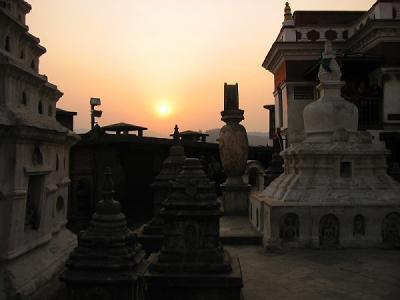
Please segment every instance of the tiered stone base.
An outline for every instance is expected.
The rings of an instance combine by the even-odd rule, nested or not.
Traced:
[[[266,249],[306,247],[317,248],[357,248],[380,247],[400,247],[400,205],[396,203],[373,203],[369,204],[363,203],[304,203],[300,202],[294,203],[284,203],[276,201],[264,200],[262,204],[263,232],[263,243]]]
[[[67,298],[70,300],[95,299],[107,299],[130,300],[138,299],[137,296],[141,293],[140,278],[148,267],[148,263],[144,260],[143,260],[144,252],[140,254],[140,259],[142,262],[133,269],[123,272],[120,270],[114,272],[112,271],[105,271],[97,272],[94,270],[91,272],[73,271],[69,270],[69,279],[67,289]],[[75,280],[70,280],[71,277]]]
[[[228,273],[160,273],[147,271],[144,276],[144,281],[146,288],[147,300],[231,300],[241,300],[242,279],[240,266],[237,258],[232,258],[232,272]],[[157,254],[152,254],[149,258],[149,262],[153,264],[157,261]]]
[[[69,255],[76,245],[76,236],[66,229],[62,229],[61,231],[55,234],[49,242],[9,261],[6,261],[4,269],[0,270],[0,281],[5,284],[0,286],[0,299],[24,299],[34,293],[39,291],[43,287],[54,277],[59,275],[62,270]]]

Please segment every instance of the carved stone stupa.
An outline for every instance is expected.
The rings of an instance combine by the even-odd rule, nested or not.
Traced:
[[[320,83],[318,87],[321,96],[320,99],[308,105],[304,110],[305,139],[293,144],[281,153],[285,163],[284,173],[272,182],[262,193],[252,193],[252,200],[260,201],[263,205],[264,233],[264,243],[266,247],[288,245],[292,246],[333,247],[362,247],[383,245],[400,245],[400,186],[386,174],[386,157],[388,153],[383,144],[373,143],[370,134],[364,131],[357,131],[358,113],[356,106],[341,97],[341,72],[331,44],[327,42],[319,72]]]
[[[164,218],[164,242],[160,253],[150,256],[151,265],[144,278],[150,300],[155,299],[159,300],[166,299],[240,299],[242,283],[241,274],[237,259],[232,259],[228,252],[224,250],[220,242],[219,229],[219,220],[222,214],[220,204],[217,200],[214,184],[209,181],[203,170],[199,160],[188,158],[185,162],[183,170],[172,185],[172,191],[164,203],[161,214]]]
[[[88,230],[80,232],[78,239],[78,246],[71,255],[67,263],[67,269],[60,278],[67,284],[68,300],[93,299],[109,300],[113,299],[128,300],[136,299],[137,280],[139,275],[143,273],[146,266],[144,259],[145,254],[137,240],[135,234],[127,228],[126,219],[121,212],[120,202],[113,200],[114,193],[111,172],[106,170],[103,188],[103,199],[97,203],[96,210],[92,217]]]
[[[154,216],[152,220],[141,229],[138,236],[146,251],[150,252],[154,252],[159,250],[161,246],[163,238],[163,219],[160,213],[162,206],[162,202],[166,199],[170,189],[171,181],[175,180],[182,169],[185,158],[184,148],[180,143],[178,126],[176,124],[173,135],[174,145],[169,150],[169,156],[164,160],[162,169],[151,186],[153,191],[154,211]]]

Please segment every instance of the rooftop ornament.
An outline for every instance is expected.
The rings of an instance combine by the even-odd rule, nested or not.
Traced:
[[[285,3],[284,16],[284,21],[288,21],[293,20],[293,18],[290,5],[289,6],[289,2],[287,2]]]

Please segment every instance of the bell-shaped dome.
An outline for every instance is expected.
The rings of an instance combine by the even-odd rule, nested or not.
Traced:
[[[325,50],[323,54],[322,60],[318,75],[320,82],[319,86],[317,87],[320,92],[321,97],[316,101],[306,106],[303,113],[305,131],[307,135],[318,134],[331,134],[337,130],[342,128],[352,132],[357,131],[358,121],[358,110],[355,105],[345,100],[341,96],[341,87],[345,84],[340,80],[342,75],[340,68],[336,60],[336,56],[331,43],[327,42],[325,45]]]

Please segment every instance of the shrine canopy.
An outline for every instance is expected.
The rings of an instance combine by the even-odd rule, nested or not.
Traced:
[[[146,130],[147,130],[147,128],[140,126],[135,125],[126,123],[115,123],[117,124],[106,125],[108,126],[103,126],[102,129],[107,132],[115,132],[115,134],[129,134],[129,132],[133,131],[137,131],[137,135],[139,136],[143,136],[143,131]]]
[[[185,141],[190,141],[197,142],[201,141],[202,142],[206,142],[206,139],[209,134],[195,131],[189,130],[185,131],[184,131],[179,134],[180,138]]]

